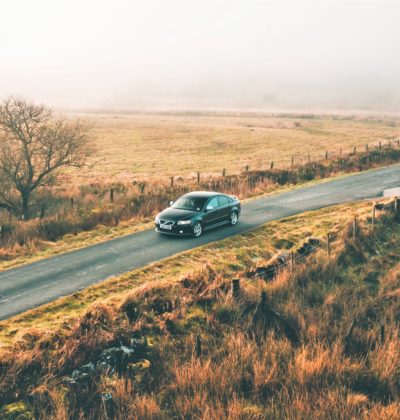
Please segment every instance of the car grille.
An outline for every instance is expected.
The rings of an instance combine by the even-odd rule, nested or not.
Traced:
[[[162,219],[160,219],[160,224],[172,226],[174,226],[175,222],[173,221],[166,220]]]

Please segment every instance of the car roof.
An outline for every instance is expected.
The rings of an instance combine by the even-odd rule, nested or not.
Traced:
[[[219,195],[226,195],[221,193],[216,192],[204,191],[194,191],[196,192],[191,192],[184,195],[184,197],[192,197],[203,198],[207,198]]]

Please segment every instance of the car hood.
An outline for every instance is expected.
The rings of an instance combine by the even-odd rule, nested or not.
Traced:
[[[195,215],[199,213],[198,211],[186,210],[175,208],[168,208],[160,213],[158,216],[159,218],[173,221],[190,219],[191,218]]]

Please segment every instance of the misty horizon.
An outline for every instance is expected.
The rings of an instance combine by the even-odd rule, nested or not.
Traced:
[[[290,2],[258,1],[154,1],[144,2],[123,0],[90,0],[81,4],[77,0],[54,2],[43,0],[32,3],[26,0],[19,0],[3,5],[0,51],[1,60],[0,97],[18,95],[59,107],[122,109],[127,108],[209,108],[270,109],[291,108],[352,109],[400,111],[400,87],[398,81],[400,70],[399,48],[400,30],[397,22],[400,15],[400,4],[395,2],[303,1]]]

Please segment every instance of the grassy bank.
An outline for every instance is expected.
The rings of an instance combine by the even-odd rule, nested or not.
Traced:
[[[399,286],[399,229],[390,211],[381,213],[374,230],[369,223],[371,203],[359,203],[354,205],[338,206],[271,223],[253,232],[193,250],[78,293],[0,324],[3,347],[0,396],[8,411],[16,407],[41,417],[69,418],[79,414],[91,418],[101,418],[112,414],[121,418],[214,418],[218,416],[225,418],[302,418],[312,416],[331,418],[368,416],[388,418],[399,415],[398,378],[397,298]],[[95,362],[103,350],[120,342],[127,345],[132,337],[146,340],[146,360],[136,361],[120,373],[96,375],[89,386],[73,388],[65,381],[74,369],[90,361]],[[321,248],[301,262],[292,271],[285,269],[269,282],[248,277],[248,273],[266,265],[280,252],[297,247],[310,238],[322,238]],[[230,290],[233,276],[241,279],[241,294],[234,300]],[[323,240],[329,231],[337,235],[328,258]],[[359,222],[355,239],[348,219],[356,215]],[[261,291],[266,292],[264,301],[260,301]]]

